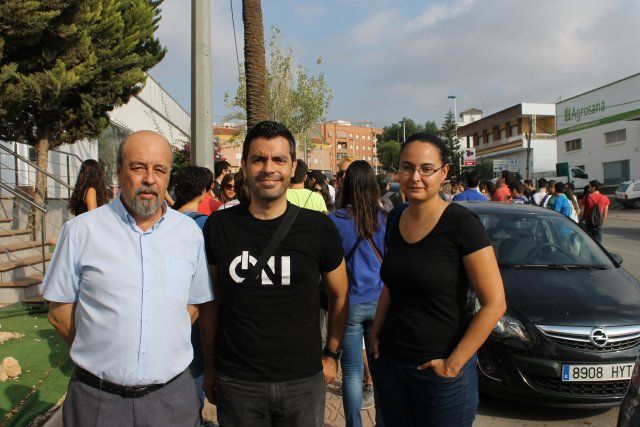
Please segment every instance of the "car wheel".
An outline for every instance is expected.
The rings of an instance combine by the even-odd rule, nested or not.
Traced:
[[[640,199],[637,199],[632,202],[632,207],[637,208],[635,209],[640,209]]]

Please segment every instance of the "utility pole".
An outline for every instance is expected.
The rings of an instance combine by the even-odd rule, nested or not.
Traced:
[[[192,0],[191,16],[192,20],[191,31],[191,164],[206,167],[213,170],[214,166],[212,103],[212,96],[211,92],[212,84],[211,55],[211,9],[210,0]]]

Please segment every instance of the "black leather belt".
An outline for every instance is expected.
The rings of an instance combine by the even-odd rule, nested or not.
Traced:
[[[124,386],[116,384],[103,380],[84,369],[80,367],[76,366],[75,373],[76,378],[85,384],[96,389],[110,393],[119,395],[126,398],[138,398],[143,397],[154,391],[160,389],[174,381],[183,373],[179,374],[167,382],[162,384],[141,385],[131,386]]]

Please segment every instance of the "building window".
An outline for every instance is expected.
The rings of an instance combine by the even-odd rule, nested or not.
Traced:
[[[565,141],[565,146],[566,152],[569,152],[581,150],[582,146],[580,137],[576,139]]]
[[[603,163],[604,174],[604,185],[616,185],[621,182],[626,181],[630,179],[630,160],[623,160],[621,161],[609,162]]]
[[[510,134],[511,136],[515,136],[519,134],[518,130],[518,126],[517,125],[513,125],[512,127],[511,125],[511,130]]]
[[[626,129],[621,129],[615,131],[607,132],[603,135],[605,135],[605,143],[607,144],[611,144],[621,142],[625,142],[626,140]]]
[[[241,160],[241,153],[235,153],[235,156],[236,160]]]
[[[359,137],[359,134],[355,134],[355,138],[358,139],[359,139],[360,135]]]
[[[482,144],[483,142],[483,138],[484,137],[480,136],[478,138],[478,145]]]
[[[493,133],[489,133],[487,136],[487,143],[489,143],[489,144],[493,142]]]

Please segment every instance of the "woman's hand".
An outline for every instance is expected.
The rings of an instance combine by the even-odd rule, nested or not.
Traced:
[[[454,378],[458,376],[461,370],[448,365],[446,359],[434,359],[423,364],[417,367],[418,370],[422,370],[431,369],[439,376],[447,378]]]

